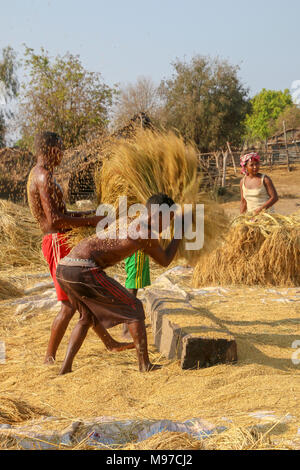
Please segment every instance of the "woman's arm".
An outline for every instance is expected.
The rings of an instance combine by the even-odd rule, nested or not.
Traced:
[[[241,199],[240,206],[240,213],[243,214],[247,212],[247,202],[244,197],[243,190],[243,183],[244,179],[243,178],[240,182]]]
[[[254,211],[256,215],[257,214],[264,210],[265,210],[273,206],[278,200],[278,195],[274,185],[271,179],[267,176],[265,176],[264,180],[264,184],[266,188],[267,192],[269,196],[269,200],[267,201],[260,207]]]

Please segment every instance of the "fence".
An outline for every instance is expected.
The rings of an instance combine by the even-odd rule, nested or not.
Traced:
[[[261,165],[266,167],[267,166],[271,169],[278,166],[287,166],[287,170],[290,171],[291,165],[300,163],[300,142],[293,141],[288,143],[270,143],[263,148],[255,149],[254,148],[241,151],[231,150],[229,143],[226,150],[216,151],[208,153],[201,153],[198,157],[198,169],[202,172],[204,184],[205,186],[216,187],[220,186],[225,187],[229,168],[233,170],[236,175],[240,175],[240,155],[254,151],[258,152],[261,158]]]

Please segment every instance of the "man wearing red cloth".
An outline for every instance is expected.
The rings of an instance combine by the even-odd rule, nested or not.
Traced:
[[[27,186],[29,206],[44,235],[42,243],[43,254],[49,265],[51,275],[53,279],[58,299],[61,303],[61,309],[52,325],[50,338],[44,363],[50,364],[55,361],[56,351],[75,312],[66,294],[56,280],[56,268],[60,260],[68,254],[70,250],[66,242],[66,232],[73,228],[87,226],[95,227],[102,218],[95,215],[95,211],[80,212],[68,211],[63,198],[63,194],[53,175],[54,168],[60,165],[63,155],[63,143],[61,138],[53,132],[44,132],[36,136],[35,146],[37,162],[30,173]],[[117,351],[133,347],[133,343],[118,343],[107,333],[95,330],[107,348],[113,351]]]

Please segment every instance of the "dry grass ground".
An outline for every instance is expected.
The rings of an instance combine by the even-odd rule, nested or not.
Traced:
[[[151,360],[164,366],[154,373],[142,374],[137,371],[137,363],[134,351],[112,354],[107,351],[91,330],[74,363],[74,372],[65,376],[58,375],[71,329],[78,318],[73,319],[58,353],[57,362],[54,366],[46,366],[42,364],[54,312],[38,312],[26,321],[20,321],[7,299],[0,302],[0,340],[6,343],[6,364],[0,364],[0,423],[13,421],[15,416],[21,421],[42,414],[58,417],[62,428],[78,417],[113,416],[121,419],[126,418],[186,420],[196,416],[206,419],[216,425],[228,426],[230,430],[210,440],[212,448],[264,448],[289,447],[288,443],[295,440],[300,423],[300,366],[292,363],[292,342],[300,340],[300,316],[299,289],[270,292],[263,288],[241,287],[222,292],[193,296],[191,301],[204,317],[214,320],[220,327],[234,336],[237,340],[239,360],[236,365],[221,365],[207,369],[187,371],[181,370],[178,362],[172,362],[162,357],[153,345],[151,326],[147,327]],[[298,192],[300,172],[299,168],[290,174],[275,169],[271,175],[280,194],[293,196],[282,198],[282,213],[292,213],[300,201]],[[199,448],[199,444],[186,435],[181,437],[168,433],[130,448]],[[5,271],[5,278],[14,284],[17,290],[29,287],[35,282],[26,268]],[[263,421],[250,413],[272,411],[279,421],[273,422],[267,413]],[[124,283],[125,275],[122,265],[110,271]],[[201,316],[192,324],[187,326],[191,332],[201,328]],[[238,200],[224,204],[228,211],[238,208]],[[116,338],[121,339],[121,326],[110,331]],[[163,272],[157,268],[151,272],[154,278]],[[186,279],[183,285],[188,291],[192,284]],[[258,434],[257,428],[248,428],[260,424],[264,426]],[[286,298],[295,299],[285,304]]]
[[[291,303],[274,302],[285,297],[285,292],[271,293],[261,288],[244,288],[211,294],[207,296],[195,295],[192,300],[193,305],[206,317],[213,320],[237,339],[239,359],[237,365],[221,365],[207,369],[188,371],[181,370],[178,362],[172,362],[162,358],[153,345],[152,328],[148,327],[151,360],[163,365],[162,370],[147,374],[138,373],[135,351],[114,354],[107,352],[91,330],[74,363],[74,372],[65,376],[58,376],[59,368],[64,356],[70,328],[59,350],[56,365],[48,367],[42,364],[54,312],[36,312],[35,316],[20,323],[10,308],[2,308],[0,315],[1,324],[0,337],[6,344],[7,355],[6,364],[0,365],[0,395],[25,403],[34,409],[41,410],[46,414],[62,418],[60,424],[64,429],[66,422],[79,417],[112,416],[119,418],[162,419],[185,420],[194,417],[201,417],[217,425],[224,425],[224,418],[232,420],[231,426],[242,428],[257,424],[260,420],[248,414],[258,411],[272,411],[284,423],[278,423],[270,434],[276,440],[294,440],[300,421],[300,367],[293,364],[291,358],[294,351],[291,344],[300,338],[299,300]],[[201,316],[191,325],[186,325],[187,332],[195,332],[201,328]],[[121,339],[121,326],[110,330],[115,337]],[[297,298],[297,289],[286,293]],[[119,269],[116,273],[122,282],[123,271]],[[189,289],[190,281],[185,279],[183,287]],[[291,419],[285,422],[285,415],[292,415]],[[161,272],[156,269],[154,276]]]

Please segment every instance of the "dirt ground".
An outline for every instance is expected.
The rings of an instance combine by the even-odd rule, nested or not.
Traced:
[[[270,412],[278,421],[272,432],[279,439],[294,441],[300,434],[300,365],[292,359],[297,351],[292,344],[300,340],[300,289],[229,288],[203,296],[191,290],[191,278],[177,280],[191,295],[193,305],[236,338],[238,347],[238,363],[234,365],[221,365],[206,369],[187,371],[181,370],[178,361],[170,361],[163,358],[154,346],[149,319],[147,327],[151,360],[163,366],[161,370],[147,374],[137,372],[137,363],[134,351],[113,354],[106,351],[103,345],[91,330],[74,363],[73,373],[63,376],[58,375],[71,330],[78,318],[73,319],[58,352],[57,363],[52,366],[43,366],[43,358],[46,348],[51,325],[55,315],[54,311],[35,311],[26,320],[21,320],[10,300],[0,301],[0,339],[6,345],[6,362],[0,365],[0,396],[13,398],[41,408],[46,414],[70,421],[78,417],[112,416],[119,418],[163,419],[184,420],[195,417],[205,418],[215,424],[248,425],[268,421]],[[300,200],[299,190],[300,167],[289,174],[283,169],[265,172],[272,177],[280,197],[277,210],[285,215],[299,210]],[[230,201],[225,201],[223,205],[229,214],[237,214],[239,205],[238,188],[238,178],[232,177],[228,186]],[[20,270],[6,274],[23,287],[34,285],[37,281],[30,277],[29,272]],[[125,280],[124,265],[110,269],[110,274],[116,276],[122,284]],[[152,280],[164,272],[152,263]],[[111,329],[112,335],[121,340],[121,326]]]

